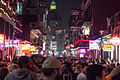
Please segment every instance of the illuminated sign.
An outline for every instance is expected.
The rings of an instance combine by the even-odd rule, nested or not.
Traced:
[[[85,54],[86,52],[86,50],[85,49],[81,49],[77,51],[79,54]]]
[[[70,49],[70,46],[66,46],[66,49]]]
[[[4,34],[0,34],[0,44],[3,43],[4,43]]]
[[[55,10],[56,9],[56,5],[54,1],[52,1],[50,6],[50,10]]]
[[[53,5],[55,5],[55,2],[53,1],[50,3]]]
[[[21,44],[20,46],[22,50],[23,53],[29,53],[30,48],[30,44]]]
[[[50,8],[50,10],[55,10],[56,9],[56,5],[51,5]]]
[[[99,42],[101,41],[89,41],[89,49],[99,49]]]
[[[30,46],[30,50],[28,51],[36,51],[36,47],[34,46]]]
[[[17,6],[16,13],[18,14],[22,14],[23,7],[22,6],[22,2],[17,2]]]
[[[19,40],[5,40],[5,48],[6,47],[19,47]],[[2,48],[4,45],[3,43],[1,46]]]
[[[112,37],[109,41],[109,43],[113,45],[114,46],[116,46],[120,45],[120,37],[114,36],[116,37]]]
[[[5,47],[19,47],[19,40],[6,40],[5,43]]]
[[[22,50],[29,50],[30,48],[30,44],[22,44],[20,45]]]
[[[112,46],[108,44],[104,44],[103,51],[112,51]]]
[[[110,51],[108,52],[112,51],[112,47],[108,41],[109,40],[103,40],[104,45],[103,50],[104,51]]]

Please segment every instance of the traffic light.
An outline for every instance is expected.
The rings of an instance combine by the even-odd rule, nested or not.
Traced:
[[[55,36],[52,36],[53,39],[55,39]]]

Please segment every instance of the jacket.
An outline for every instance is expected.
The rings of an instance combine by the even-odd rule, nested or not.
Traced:
[[[15,70],[14,70],[8,74],[5,78],[5,80],[37,80],[37,77],[35,73],[31,71],[26,68],[19,68]]]

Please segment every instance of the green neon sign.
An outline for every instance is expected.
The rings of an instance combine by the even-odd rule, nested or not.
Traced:
[[[53,5],[55,5],[55,2],[53,1],[50,3]]]

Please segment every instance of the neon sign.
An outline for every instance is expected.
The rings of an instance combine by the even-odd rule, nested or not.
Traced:
[[[19,40],[5,40],[5,48],[6,47],[19,47]],[[2,48],[4,45],[3,43],[1,46]]]
[[[56,9],[56,5],[54,1],[52,1],[50,6],[50,10],[55,10]]]
[[[114,36],[116,37],[112,37],[109,41],[109,43],[113,45],[114,46],[116,46],[120,45],[120,37]]]
[[[30,50],[28,51],[36,51],[36,47],[34,46],[30,46]]]
[[[89,44],[89,49],[99,49],[99,42],[101,41],[90,41]]]
[[[0,34],[0,44],[3,43],[4,43],[4,34]]]
[[[104,44],[103,51],[110,51],[108,52],[112,51],[112,49],[111,45],[107,44]]]
[[[79,54],[85,54],[86,52],[86,50],[85,49],[81,49],[77,51]]]

